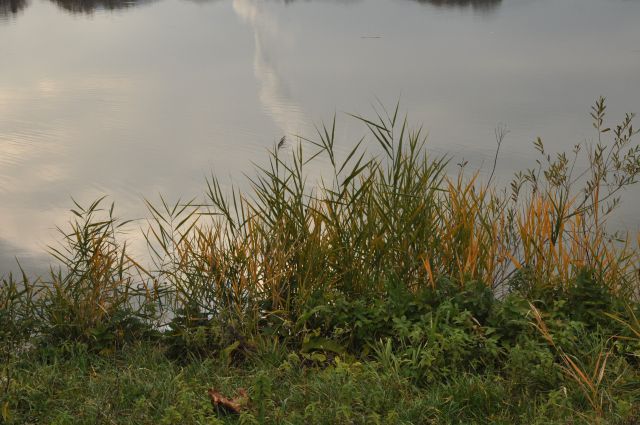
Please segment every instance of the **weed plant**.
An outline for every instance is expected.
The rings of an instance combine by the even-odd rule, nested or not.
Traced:
[[[353,116],[367,128],[369,135],[347,151],[337,149],[336,122],[319,127],[315,139],[300,138],[289,155],[284,147],[275,145],[265,166],[258,166],[249,191],[227,190],[215,176],[207,180],[205,202],[147,202],[150,217],[143,231],[152,261],[135,260],[128,254],[121,230],[125,225],[101,199],[84,208],[76,203],[68,230],[61,230],[62,244],[50,249],[60,266],[35,281],[7,276],[0,285],[0,331],[3,367],[0,378],[2,420],[8,423],[44,422],[139,423],[345,423],[565,423],[569,414],[575,423],[634,423],[640,419],[639,237],[608,231],[608,221],[625,189],[636,184],[640,171],[640,148],[634,141],[633,114],[614,127],[606,127],[606,103],[601,97],[592,108],[595,141],[576,146],[571,153],[550,153],[539,138],[534,144],[539,156],[533,168],[517,173],[509,187],[502,189],[464,166],[451,173],[450,157],[431,157],[422,129],[413,129],[395,110],[379,110],[372,119]],[[249,386],[250,408],[238,417],[218,417],[207,402],[205,384],[223,389],[238,385]],[[308,170],[318,161],[328,164],[321,177],[310,182]],[[376,144],[375,155],[365,146],[369,140]],[[497,131],[498,155],[504,133]]]

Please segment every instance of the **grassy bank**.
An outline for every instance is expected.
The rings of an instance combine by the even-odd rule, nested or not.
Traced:
[[[302,354],[274,347],[262,347],[255,355],[234,366],[216,358],[193,358],[184,364],[168,358],[163,350],[152,344],[130,344],[115,356],[89,354],[86,346],[74,345],[38,353],[17,363],[13,378],[9,423],[66,423],[173,424],[263,423],[362,424],[496,423],[500,424],[637,423],[637,399],[635,395],[637,375],[626,375],[629,370],[617,360],[609,368],[602,393],[613,398],[607,401],[606,413],[598,417],[575,382],[563,376],[562,371],[554,366],[553,354],[534,342],[516,349],[506,357],[509,365],[503,370],[465,371],[454,361],[454,367],[462,370],[445,372],[446,378],[438,377],[427,385],[417,385],[407,371],[414,367],[404,359],[391,357],[358,361],[354,360],[310,363]],[[246,388],[252,400],[240,415],[217,413],[206,394],[211,387],[230,397],[236,395],[239,388]],[[612,390],[613,374],[625,374]]]
[[[303,140],[292,149],[276,145],[267,166],[258,169],[248,192],[226,191],[215,177],[206,182],[206,202],[149,203],[149,221],[143,230],[152,260],[145,263],[128,255],[121,230],[125,225],[103,201],[73,208],[73,220],[52,253],[60,266],[36,281],[8,275],[0,285],[0,324],[3,364],[0,394],[1,418],[7,423],[449,423],[636,423],[640,418],[640,304],[640,258],[637,235],[611,234],[606,221],[640,173],[640,149],[633,139],[632,115],[607,128],[603,98],[592,107],[595,140],[568,153],[549,153],[540,139],[533,145],[539,157],[531,169],[518,173],[508,188],[498,188],[489,172],[485,178],[461,165],[452,177],[449,158],[430,157],[422,133],[398,117],[397,110],[383,111],[372,120],[355,117],[370,131],[368,137],[340,156],[334,124],[320,128],[316,138]],[[206,390],[210,388],[229,397],[246,388],[239,415],[215,409]],[[307,171],[317,160],[327,164],[322,179],[309,182]],[[375,143],[375,156],[365,144]]]

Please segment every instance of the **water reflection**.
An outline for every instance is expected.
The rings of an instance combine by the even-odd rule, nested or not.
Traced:
[[[293,3],[315,2],[320,2],[326,4],[343,4],[345,5],[357,3],[361,2],[363,0],[282,0],[282,2],[286,5],[295,4]]]
[[[501,4],[503,0],[415,0],[420,3],[445,8],[465,8],[469,7],[478,12],[491,12],[497,9]]]
[[[145,3],[149,3],[155,0],[52,0],[62,8],[73,13],[81,13],[90,14],[97,10],[113,10],[124,9]]]
[[[0,278],[6,278],[10,273],[21,278],[22,270],[30,277],[42,276],[46,275],[48,269],[47,265],[51,263],[52,259],[50,256],[40,252],[36,253],[26,250],[0,237]]]
[[[254,73],[260,84],[259,98],[267,114],[269,114],[275,123],[286,136],[298,135],[303,134],[302,129],[308,125],[305,115],[301,107],[289,92],[286,81],[277,65],[275,47],[285,41],[292,41],[281,31],[281,27],[275,19],[265,11],[260,2],[255,0],[233,0],[233,9],[240,18],[251,26],[254,32],[255,51],[253,64]]]
[[[21,12],[29,3],[25,0],[0,0],[0,21],[5,20]]]

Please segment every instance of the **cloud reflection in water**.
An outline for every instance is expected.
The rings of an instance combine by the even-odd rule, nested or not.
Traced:
[[[260,84],[259,98],[267,113],[271,116],[275,123],[286,136],[298,135],[303,133],[302,129],[309,125],[300,105],[290,95],[284,79],[277,67],[274,54],[276,45],[287,39],[271,16],[269,16],[260,2],[253,0],[233,0],[233,9],[239,17],[253,28],[255,42],[254,65],[254,73]]]

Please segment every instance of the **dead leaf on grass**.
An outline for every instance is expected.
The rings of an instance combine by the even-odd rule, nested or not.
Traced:
[[[238,388],[236,397],[230,399],[226,397],[219,392],[213,389],[209,389],[208,394],[212,404],[216,409],[220,408],[227,413],[239,414],[246,406],[249,400],[248,394],[244,388]]]

